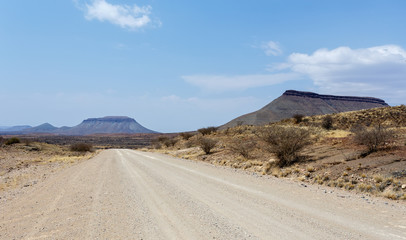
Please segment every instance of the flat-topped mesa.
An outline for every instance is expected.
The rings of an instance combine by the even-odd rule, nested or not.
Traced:
[[[124,116],[106,116],[108,117],[96,118],[90,118],[85,120],[80,124],[76,126],[71,128],[62,134],[75,135],[80,135],[97,134],[106,133],[104,134],[115,133],[153,133],[153,131],[144,127],[138,123],[132,118]]]
[[[137,122],[134,119],[126,116],[105,116],[107,117],[97,118],[89,118],[83,121],[83,123],[88,122]]]
[[[324,95],[311,92],[298,91],[294,90],[288,90],[282,95],[289,96],[307,97],[310,98],[318,98],[324,100],[333,100],[344,101],[363,102],[379,104],[382,104],[382,106],[390,106],[383,100],[378,98],[368,97],[345,96],[325,95]]]
[[[389,106],[385,101],[377,98],[369,97],[339,96],[317,94],[317,93],[297,91],[293,90],[287,90],[285,93],[264,107],[254,112],[243,115],[231,121],[220,127],[222,129],[229,127],[233,127],[241,124],[250,125],[262,125],[288,118],[298,114],[306,116],[316,115],[320,115],[352,111]]]

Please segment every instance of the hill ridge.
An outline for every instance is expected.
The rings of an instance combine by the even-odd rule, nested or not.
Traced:
[[[296,114],[300,114],[306,116],[321,115],[366,109],[381,107],[385,107],[390,106],[383,100],[378,98],[368,97],[341,96],[317,94],[318,93],[291,90],[287,90],[280,96],[259,110],[246,114],[236,118],[219,127],[222,129],[239,125],[262,125],[292,117]]]
[[[292,90],[288,90],[282,95],[291,96],[299,96],[313,98],[319,98],[325,100],[341,100],[346,101],[363,102],[367,102],[374,103],[383,104],[387,105],[385,101],[381,99],[372,97],[367,97],[347,96],[343,96],[329,95],[319,94],[311,92],[300,91]]]

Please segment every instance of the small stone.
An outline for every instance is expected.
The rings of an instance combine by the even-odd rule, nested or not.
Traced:
[[[400,187],[403,189],[406,189],[406,184],[404,184]]]

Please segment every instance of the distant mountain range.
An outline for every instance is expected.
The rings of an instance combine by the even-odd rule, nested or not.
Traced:
[[[8,132],[21,131],[25,129],[31,128],[32,126],[27,125],[24,125],[20,126],[11,126],[13,127],[1,126],[0,128],[0,132]]]
[[[300,114],[305,116],[329,114],[388,106],[385,101],[377,98],[369,97],[336,96],[332,95],[323,95],[315,93],[291,90],[287,90],[284,94],[257,111],[240,116],[221,126],[220,129],[242,125],[263,125],[271,122],[275,122],[292,117],[296,114]],[[48,134],[71,135],[111,134],[120,133],[154,133],[156,132],[142,126],[133,119],[128,117],[118,116],[110,116],[101,118],[90,118],[85,120],[77,126],[71,127],[64,127],[58,128],[48,123],[45,123],[35,127],[28,126],[0,127],[0,134],[36,134],[43,133]]]
[[[6,134],[34,134],[45,133],[49,134],[72,135],[80,135],[103,134],[128,133],[128,134],[135,133],[155,133],[155,131],[148,129],[144,127],[133,119],[128,117],[122,116],[107,116],[109,117],[97,118],[90,118],[85,120],[77,126],[71,127],[64,127],[58,128],[48,123],[45,123],[35,127],[28,126],[22,126],[6,127],[0,128],[0,133],[2,132]]]
[[[238,117],[225,124],[220,127],[222,129],[239,125],[263,125],[272,122],[276,122],[284,119],[293,117],[296,114],[300,114],[306,116],[330,114],[335,113],[351,111],[381,107],[385,107],[389,105],[383,100],[377,98],[367,97],[338,96],[330,95],[322,95],[315,93],[291,90],[287,90],[284,94],[257,111]]]

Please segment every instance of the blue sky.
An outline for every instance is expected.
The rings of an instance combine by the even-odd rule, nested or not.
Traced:
[[[380,97],[392,105],[406,104],[406,1],[400,0],[349,0],[260,0],[252,1],[220,0],[193,1],[127,0],[9,0],[0,2],[0,126],[25,124],[36,125],[48,122],[56,126],[75,126],[85,118],[118,115],[133,117],[144,126],[157,131],[168,132],[193,130],[203,127],[223,124],[240,115],[257,110],[290,89],[330,94]]]

